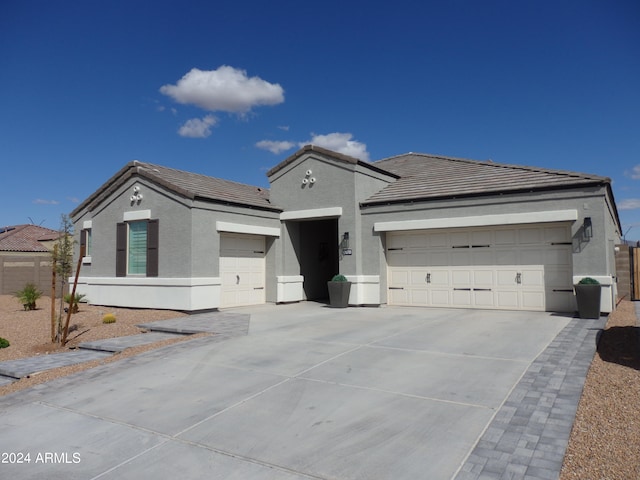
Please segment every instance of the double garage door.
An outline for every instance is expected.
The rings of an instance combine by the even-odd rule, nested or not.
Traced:
[[[574,311],[574,300],[572,286],[572,252],[570,226],[566,224],[543,224],[538,225],[443,229],[420,231],[387,232],[388,296],[389,304],[400,305],[552,311]]]
[[[260,304],[265,303],[265,237],[258,235],[234,234],[223,233],[220,240],[221,307],[233,307]]]

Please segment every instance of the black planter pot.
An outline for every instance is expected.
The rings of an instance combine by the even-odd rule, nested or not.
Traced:
[[[601,307],[601,285],[581,284],[574,285],[576,294],[576,298],[578,309],[579,317],[585,319],[596,319],[600,317]]]
[[[344,308],[348,306],[349,296],[350,294],[351,282],[340,282],[328,281],[328,289],[330,302],[330,306],[338,308]]]

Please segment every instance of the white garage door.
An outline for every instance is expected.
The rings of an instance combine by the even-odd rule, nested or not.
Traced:
[[[256,235],[232,234],[221,234],[220,257],[221,295],[221,307],[228,307],[252,305],[265,303],[265,237]]]
[[[572,274],[572,252],[570,227],[565,224],[547,224],[543,225],[475,228],[436,229],[425,231],[387,232],[388,298],[389,304],[400,305],[553,311],[573,311]]]

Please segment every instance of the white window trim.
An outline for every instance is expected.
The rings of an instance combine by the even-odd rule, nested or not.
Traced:
[[[151,219],[151,210],[140,210],[136,211],[132,211],[124,212],[123,217],[123,221],[125,222]]]

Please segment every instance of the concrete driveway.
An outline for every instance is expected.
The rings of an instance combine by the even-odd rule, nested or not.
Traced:
[[[0,399],[0,478],[92,479],[189,478],[234,479],[440,479],[477,478],[488,460],[478,463],[483,438],[495,431],[496,415],[535,360],[571,322],[572,318],[545,313],[399,308],[364,308],[332,309],[312,303],[237,309],[251,315],[249,335],[228,339],[203,338],[179,344],[97,368]],[[15,463],[28,452],[31,463]]]

